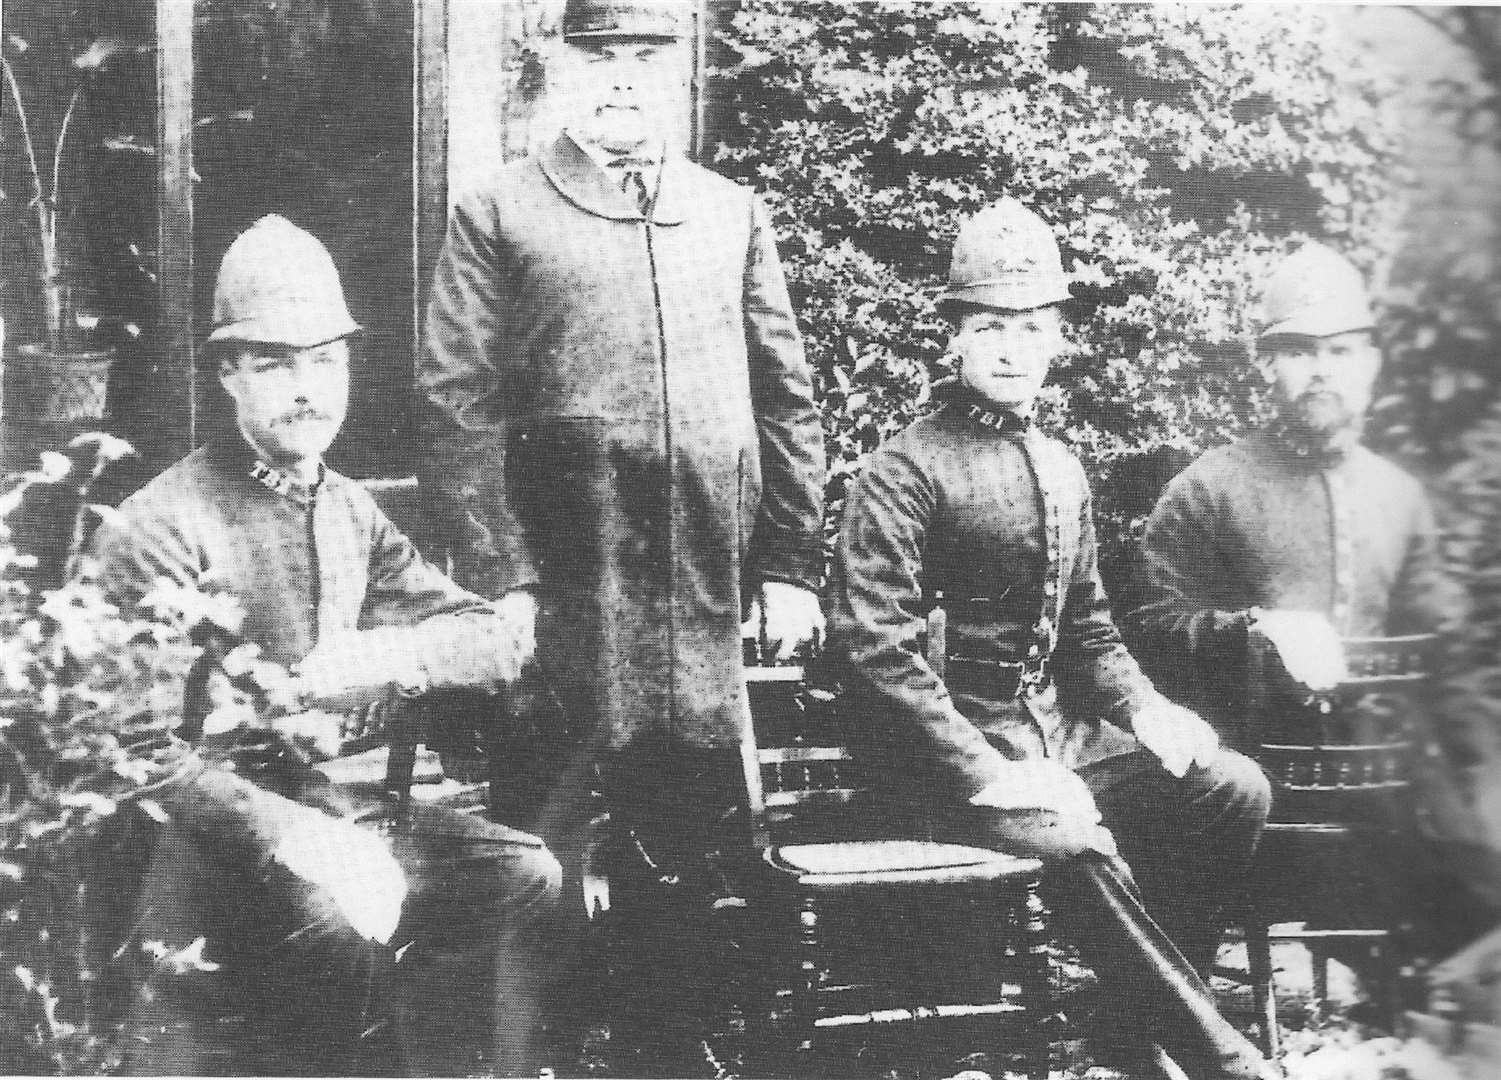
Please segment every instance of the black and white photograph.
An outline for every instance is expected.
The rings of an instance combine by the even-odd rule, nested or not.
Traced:
[[[1491,1080],[1501,1064],[1501,6],[1367,3],[1063,3],[931,0],[0,0],[0,1075],[875,1080]]]

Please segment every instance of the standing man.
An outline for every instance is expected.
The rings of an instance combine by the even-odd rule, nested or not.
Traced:
[[[830,603],[830,645],[848,661],[850,688],[869,720],[869,737],[888,748],[918,800],[952,838],[1045,860],[1044,897],[1108,987],[1106,997],[1123,1032],[1162,1046],[1196,1078],[1270,1076],[1268,1063],[1220,1014],[1199,972],[1207,972],[1221,931],[1220,904],[1232,894],[1257,842],[1269,807],[1268,783],[1253,763],[1221,748],[1207,723],[1159,695],[1120,642],[1100,581],[1088,483],[1077,458],[1031,427],[1035,398],[1065,343],[1059,305],[1070,298],[1052,229],[1010,197],[967,221],[956,240],[944,308],[955,328],[948,347],[957,362],[959,387],[944,405],[871,454],[849,495],[834,564]],[[922,644],[926,612],[937,603],[946,610],[948,653],[942,678],[927,661]]]
[[[487,189],[467,194],[457,203],[434,279],[418,380],[429,406],[427,481],[460,525],[462,554],[479,589],[522,619],[536,618],[540,668],[562,701],[584,753],[541,812],[542,827],[566,863],[576,851],[580,814],[566,808],[600,765],[618,810],[639,795],[659,809],[679,785],[649,785],[640,768],[690,775],[732,756],[744,716],[740,631],[745,604],[760,606],[768,635],[784,655],[818,633],[824,452],[808,371],[767,214],[756,195],[685,160],[664,143],[667,123],[683,105],[684,42],[674,4],[572,0],[566,5],[555,91],[577,104],[578,121],[535,157],[506,165]]]
[[[536,1067],[531,1044],[536,1016],[535,925],[557,898],[560,868],[539,839],[477,818],[414,803],[409,822],[394,820],[381,800],[354,796],[326,782],[288,749],[246,761],[230,732],[210,724],[191,768],[156,797],[168,814],[142,889],[135,934],[141,948],[195,958],[186,971],[150,978],[130,1024],[126,1067],[141,1074],[202,1075],[252,1060],[265,1071],[318,1074],[349,1063],[337,1056],[371,1023],[364,1006],[387,1000],[396,1014],[407,1073],[459,1076],[475,1068],[482,1047],[501,1076]],[[119,604],[136,605],[162,582],[233,595],[243,610],[242,634],[265,659],[295,670],[284,698],[327,707],[440,688],[495,688],[515,678],[531,651],[528,632],[426,564],[360,485],[325,467],[322,456],[342,426],[348,398],[351,320],[333,262],[320,242],[282,217],[268,216],[240,235],[227,251],[217,280],[209,348],[235,415],[235,429],[193,452],[123,503],[94,539],[99,579]]]
[[[604,790],[614,830],[659,866],[684,875],[705,846],[718,809],[744,800],[737,748],[745,711],[741,650],[743,616],[753,610],[782,657],[819,634],[824,450],[809,372],[766,210],[755,194],[690,162],[667,144],[667,131],[686,104],[687,42],[677,16],[688,5],[634,0],[569,0],[549,92],[569,102],[575,122],[532,158],[507,164],[487,186],[458,200],[434,277],[418,381],[428,405],[424,481],[454,521],[472,586],[536,627],[539,671],[563,705],[573,745],[569,762],[551,769],[532,822],[576,881],[591,816],[590,791]],[[682,985],[663,956],[650,985]]]

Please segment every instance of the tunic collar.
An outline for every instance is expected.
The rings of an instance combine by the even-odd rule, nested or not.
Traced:
[[[587,212],[610,220],[643,221],[643,215],[633,199],[620,189],[618,176],[603,167],[565,131],[548,149],[538,152],[538,163],[543,173],[563,197]],[[661,163],[651,215],[652,224],[666,226],[681,224],[686,216],[687,162],[676,155],[665,155]]]
[[[1262,433],[1267,445],[1282,458],[1290,462],[1303,464],[1310,468],[1322,470],[1334,468],[1346,461],[1358,444],[1358,438],[1353,436],[1332,440],[1316,439],[1279,417],[1272,420]]]
[[[233,474],[251,479],[275,494],[299,505],[306,506],[313,502],[327,475],[326,467],[320,462],[318,470],[318,479],[311,485],[300,482],[264,460],[237,434],[216,441],[213,445],[214,456],[220,465]]]
[[[945,407],[953,410],[973,425],[1005,434],[1020,434],[1030,430],[1032,423],[1031,416],[1006,409],[970,391],[961,384],[956,382],[939,388],[945,399]]]

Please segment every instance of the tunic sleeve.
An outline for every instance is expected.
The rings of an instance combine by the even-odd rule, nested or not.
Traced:
[[[1388,613],[1387,632],[1394,635],[1425,633],[1440,633],[1452,636],[1464,625],[1468,604],[1464,590],[1446,567],[1442,550],[1440,527],[1431,504],[1420,488],[1415,483],[1411,503],[1410,542],[1397,579],[1392,588]]]
[[[1127,625],[1146,668],[1161,679],[1177,671],[1185,678],[1165,683],[1170,692],[1187,691],[1186,674],[1195,670],[1228,672],[1243,666],[1248,613],[1222,604],[1222,595],[1232,578],[1218,558],[1211,495],[1190,469],[1169,483],[1149,519],[1145,533],[1139,594],[1144,602],[1128,616]]]
[[[175,585],[194,587],[199,585],[201,561],[195,545],[182,524],[162,515],[136,511],[127,504],[104,521],[95,532],[91,545],[94,561],[94,572],[105,591],[116,603],[127,608],[139,603],[163,578]]]
[[[465,581],[489,597],[538,584],[536,563],[511,500],[507,480],[507,452],[510,440],[508,405],[514,394],[504,362],[516,344],[501,338],[514,275],[507,262],[493,201],[475,196],[461,202],[454,211],[434,277],[426,318],[426,347],[416,372],[424,451],[418,470],[424,489],[432,493],[439,513],[448,525]]]
[[[924,657],[920,639],[927,625],[923,606],[922,559],[927,530],[936,506],[936,493],[927,474],[906,456],[889,449],[875,452],[849,493],[832,572],[829,624],[831,650],[847,661],[856,696],[870,704],[876,717],[898,729],[893,734],[905,744],[916,734],[916,749],[959,787],[961,797],[967,799],[1000,777],[1004,759],[979,730],[954,708],[947,689]]]
[[[1080,472],[1079,485],[1084,492],[1080,508],[1080,544],[1062,613],[1058,645],[1052,661],[1064,715],[1101,717],[1129,730],[1134,713],[1161,700],[1160,694],[1129,653],[1114,622],[1098,568],[1097,541],[1087,482]]]
[[[817,591],[823,570],[822,517],[826,460],[821,425],[812,395],[811,378],[769,221],[759,200],[751,198],[751,232],[744,277],[744,326],[750,369],[752,402],[758,427],[763,492],[748,559],[748,575],[752,581],[780,580]]]
[[[520,662],[514,627],[509,626],[483,598],[462,588],[422,557],[413,544],[377,507],[371,506],[373,530],[368,589],[360,621],[362,650],[372,672],[385,672],[398,682],[400,672],[415,670],[434,689],[473,688],[491,690],[516,676]]]

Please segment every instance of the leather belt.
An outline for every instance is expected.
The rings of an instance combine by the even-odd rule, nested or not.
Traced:
[[[1029,688],[1041,689],[1049,683],[1050,677],[1045,661],[1034,665],[1021,662],[1011,662],[951,656],[945,660],[945,674],[947,681],[959,688],[1004,698],[1018,697]]]

